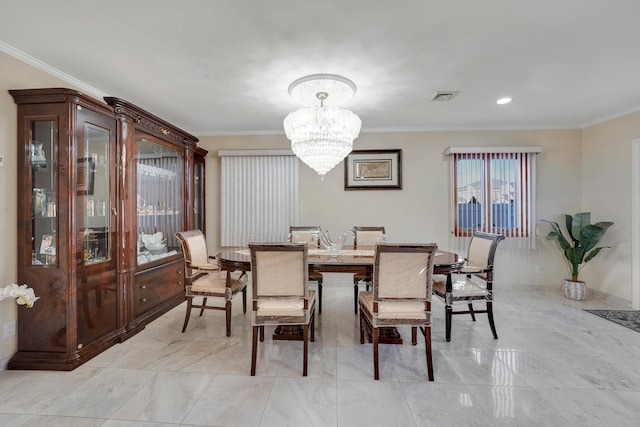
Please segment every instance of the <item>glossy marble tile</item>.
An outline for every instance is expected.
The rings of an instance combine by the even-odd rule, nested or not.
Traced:
[[[147,421],[171,423],[180,423],[192,409],[213,378],[213,375],[197,373],[166,371],[168,372],[159,372],[110,417],[113,419]]]
[[[415,420],[405,397],[400,383],[396,382],[374,381],[363,381],[343,380],[339,379],[337,385],[337,418],[339,426],[416,426]]]
[[[276,378],[259,425],[263,427],[274,427],[289,426],[293,427],[304,426],[313,426],[324,427],[337,426],[337,393],[335,381],[307,378]]]
[[[192,409],[183,421],[184,424],[223,426],[258,426],[267,401],[271,393],[275,379],[271,377],[256,376],[256,377],[233,375],[224,375],[218,374],[210,383]]]
[[[463,426],[490,426],[494,424],[483,409],[478,400],[474,398],[467,387],[461,384],[433,384],[412,382],[414,383],[403,383],[402,387],[414,419],[417,426],[448,426],[452,427]]]
[[[543,398],[534,389],[526,387],[486,386],[468,385],[467,387],[473,397],[480,405],[496,426],[525,426],[536,427],[540,426],[551,427],[565,427],[569,421],[559,413]]]
[[[582,307],[628,309],[624,302],[598,294],[584,303],[565,300],[559,288],[508,288],[497,292],[495,308],[499,340],[492,339],[486,316],[454,316],[451,342],[445,342],[444,305],[434,300],[431,332],[435,382],[427,381],[424,339],[420,334],[416,347],[410,344],[410,328],[400,327],[403,345],[380,345],[380,381],[373,380],[373,352],[371,343],[360,344],[358,318],[353,312],[353,287],[343,279],[343,287],[324,282],[323,315],[317,315],[316,341],[309,346],[309,375],[302,378],[302,342],[272,341],[273,328],[267,328],[265,342],[259,344],[256,377],[250,377],[251,347],[251,313],[242,313],[241,299],[234,300],[231,337],[226,337],[224,312],[208,311],[201,317],[194,310],[186,333],[181,333],[185,310],[184,304],[163,315],[131,339],[114,346],[72,372],[26,371],[0,371],[0,426],[93,426],[116,427],[238,426],[464,426],[637,426],[640,414],[640,334],[583,311]]]

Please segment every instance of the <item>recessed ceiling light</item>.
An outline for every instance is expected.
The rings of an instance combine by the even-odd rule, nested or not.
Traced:
[[[508,97],[503,97],[505,98],[501,98],[496,101],[497,104],[502,105],[510,103],[512,100],[512,98]]]

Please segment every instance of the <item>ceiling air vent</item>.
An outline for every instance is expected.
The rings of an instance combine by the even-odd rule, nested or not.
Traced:
[[[444,101],[450,101],[460,92],[458,91],[438,91],[432,96],[431,101],[443,102]]]

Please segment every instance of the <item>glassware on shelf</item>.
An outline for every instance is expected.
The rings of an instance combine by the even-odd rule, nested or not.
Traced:
[[[33,188],[32,192],[33,204],[32,208],[33,216],[38,217],[43,217],[47,216],[46,213],[46,189],[42,188]]]

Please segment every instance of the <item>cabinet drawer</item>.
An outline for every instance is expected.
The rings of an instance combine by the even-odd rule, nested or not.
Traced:
[[[170,264],[156,267],[150,270],[137,274],[133,291],[133,298],[134,314],[136,317],[174,297],[179,294],[184,294],[184,265],[182,260]]]

